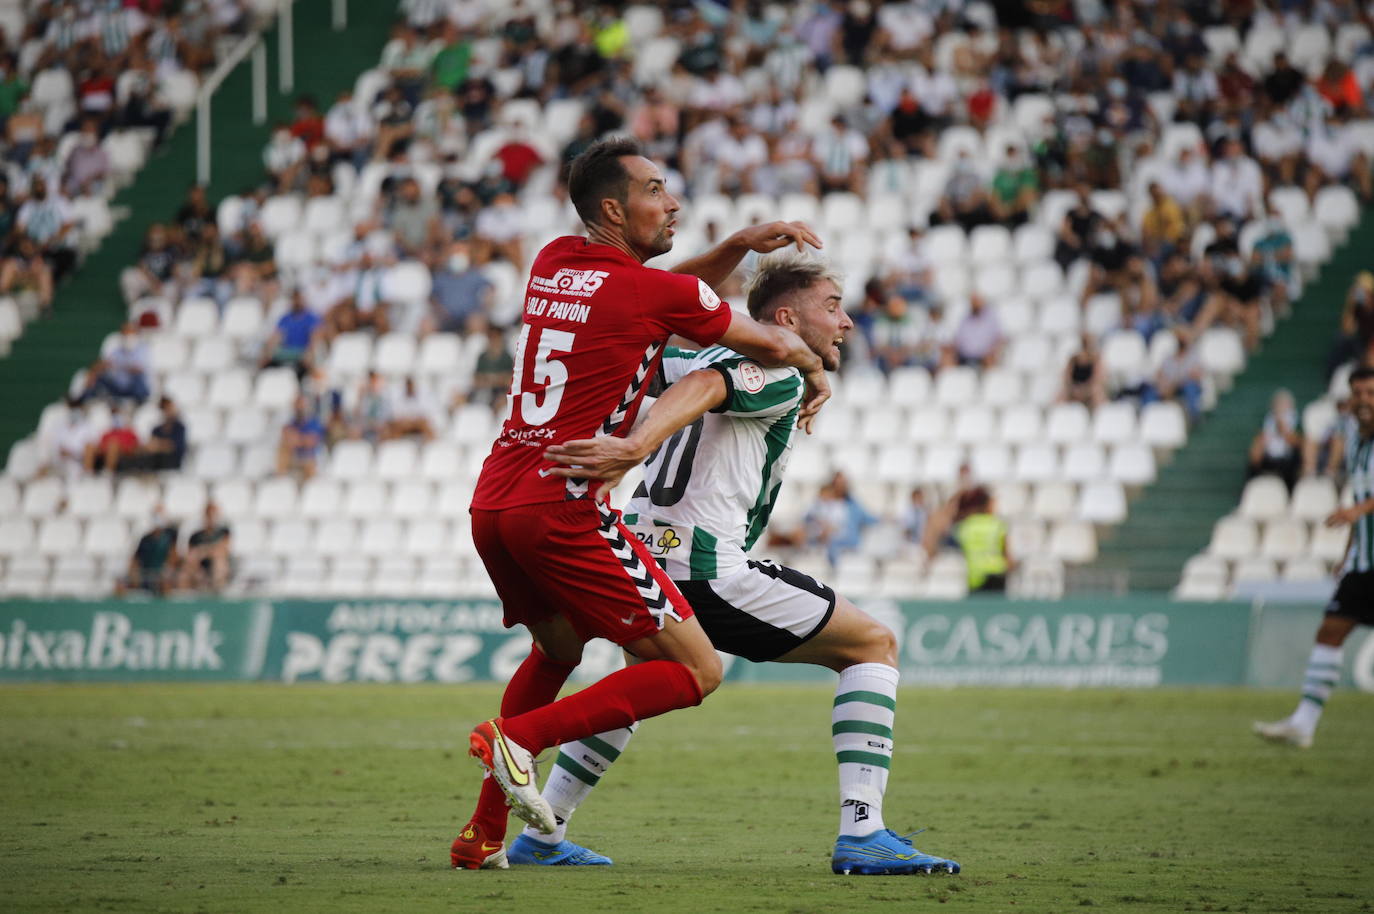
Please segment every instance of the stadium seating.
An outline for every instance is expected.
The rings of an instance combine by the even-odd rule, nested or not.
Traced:
[[[76,589],[107,590],[156,502],[189,524],[213,497],[233,525],[240,592],[288,588],[298,594],[458,595],[490,593],[464,522],[473,481],[496,430],[497,418],[485,404],[446,405],[469,388],[482,340],[412,329],[339,334],[324,357],[325,374],[351,398],[369,370],[392,383],[411,374],[444,405],[433,418],[435,441],[339,441],[305,483],[276,475],[276,438],[300,386],[289,368],[256,369],[253,361],[283,304],[242,295],[223,305],[202,297],[166,303],[173,320],[149,335],[157,388],[181,402],[193,445],[184,470],[145,479],[67,480],[39,474],[62,412],[12,449],[0,485],[0,579],[6,592],[48,592],[62,579]],[[1114,293],[1080,301],[1089,277],[1082,261],[1066,271],[1055,259],[1057,231],[1077,195],[1063,189],[1046,191],[1031,219],[1021,227],[932,225],[922,243],[952,330],[975,292],[989,300],[1009,337],[1005,357],[996,369],[899,367],[888,376],[855,371],[842,376],[814,437],[797,441],[774,524],[799,523],[819,483],[843,469],[875,514],[904,503],[913,486],[943,497],[961,483],[961,469],[993,488],[1032,593],[1062,593],[1064,566],[1092,561],[1100,536],[1125,519],[1162,460],[1187,442],[1188,423],[1179,404],[1118,400],[1095,407],[1058,401],[1062,366],[1084,329],[1099,335],[1113,393],[1133,389],[1167,358],[1173,337],[1121,327],[1121,302]],[[888,251],[902,243],[908,221],[923,222],[938,203],[961,151],[996,162],[1009,144],[1028,149],[1058,102],[1046,93],[1022,93],[984,129],[958,123],[940,132],[932,159],[914,158],[901,169],[902,194],[701,193],[685,201],[679,257],[694,233],[772,217],[808,219],[830,239],[850,289],[862,289]],[[1314,525],[1335,499],[1331,487],[1304,480],[1290,499],[1261,478],[1248,489],[1236,516],[1218,524],[1204,562],[1189,563],[1179,593],[1223,595],[1232,581],[1310,575],[1332,552],[1331,537]],[[356,174],[346,165],[330,196],[271,195],[257,214],[288,280],[324,263],[371,213],[392,166],[373,162]],[[957,556],[894,548],[887,527],[826,572],[843,591],[958,598],[967,591],[966,570]],[[1299,189],[1279,187],[1267,199],[1291,230],[1296,257],[1310,278],[1358,218],[1358,203],[1347,187],[1325,187],[1312,201]],[[1280,45],[1306,68],[1359,47],[1359,32],[1306,25],[1291,34],[1257,25],[1244,35],[1228,25],[1206,29],[1203,36],[1213,61],[1236,50],[1262,73]],[[534,124],[561,143],[573,137],[585,108],[582,99],[500,98],[493,126],[472,138],[455,171],[480,170],[517,122]],[[656,6],[635,3],[624,14],[639,49],[631,69],[641,84],[667,76],[680,47]],[[837,65],[806,80],[801,121],[824,127],[831,112],[863,103],[867,76],[859,67]],[[521,194],[531,247],[576,225],[552,190],[553,168],[545,166]],[[1236,331],[1216,326],[1198,342],[1210,402],[1245,368],[1246,352]],[[1134,165],[1145,175],[1204,140],[1196,125],[1164,120],[1154,155]],[[382,285],[393,302],[424,301],[430,275],[418,261],[403,259],[388,268]],[[1145,193],[1142,180],[1129,179],[1124,187],[1093,192],[1093,210],[1138,221]],[[524,279],[509,263],[485,267],[495,290],[494,315],[518,316]],[[390,81],[384,70],[360,74],[354,92],[369,101]],[[0,298],[0,351],[15,334],[18,306]],[[219,204],[218,221],[232,227],[252,201],[231,197]],[[429,194],[445,173],[432,162],[415,162],[412,170]],[[962,34],[937,39],[936,58],[949,62]],[[474,48],[476,69],[502,80],[486,51]],[[58,104],[66,93],[55,83],[41,87]],[[788,554],[801,567],[815,556]],[[382,230],[369,241],[391,245]]]

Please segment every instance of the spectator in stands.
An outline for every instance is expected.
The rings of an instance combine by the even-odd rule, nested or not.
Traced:
[[[135,462],[140,450],[139,440],[129,421],[128,415],[121,409],[116,409],[111,416],[111,425],[88,450],[86,456],[86,466],[88,471],[92,473],[107,471],[112,475],[123,469],[127,470],[129,462]]]
[[[1208,298],[1194,323],[1194,330],[1200,333],[1215,323],[1221,323],[1241,331],[1246,351],[1253,351],[1258,345],[1261,326],[1261,297],[1264,290],[1262,279],[1251,263],[1241,256],[1233,223],[1223,219],[1213,221],[1216,238],[1205,250],[1200,274],[1209,292]]]
[[[1287,114],[1286,110],[1272,104],[1261,95],[1259,102],[1259,112],[1251,132],[1251,146],[1257,161],[1271,185],[1293,185],[1299,182],[1300,167],[1304,149],[1304,137],[1299,125]]]
[[[350,436],[374,442],[384,439],[391,419],[391,399],[388,395],[383,378],[376,371],[369,371],[361,384],[349,422]]]
[[[1203,127],[1210,121],[1220,94],[1217,77],[1206,65],[1204,53],[1193,53],[1188,55],[1182,68],[1175,72],[1172,91],[1178,102],[1176,118],[1182,121],[1191,121]]]
[[[1179,151],[1177,160],[1162,174],[1161,181],[1164,189],[1188,214],[1190,223],[1198,218],[1208,197],[1211,177],[1207,165],[1192,147],[1184,146]]]
[[[277,472],[282,475],[296,473],[308,480],[315,474],[320,451],[325,441],[325,430],[310,409],[309,402],[304,396],[298,396],[291,419],[283,428],[279,441],[277,464]]]
[[[871,340],[871,356],[876,366],[885,373],[907,366],[921,364],[928,368],[936,367],[939,357],[922,359],[923,355],[930,356],[929,347],[923,345],[927,336],[928,321],[923,314],[915,311],[900,294],[890,294],[885,297],[881,310],[872,321],[868,336]]]
[[[930,219],[931,225],[948,224],[958,224],[967,232],[978,226],[994,221],[986,184],[982,174],[966,148],[961,148],[945,187],[945,191]]]
[[[290,309],[279,319],[274,330],[263,346],[259,364],[261,368],[282,366],[294,368],[300,378],[311,369],[313,357],[312,348],[320,331],[321,318],[309,310],[301,290],[297,289],[292,292]]]
[[[1007,576],[1015,566],[1007,544],[1007,527],[1005,521],[996,515],[992,497],[986,488],[977,486],[962,498],[952,535],[963,553],[968,573],[969,592],[1005,592],[1007,584]]]
[[[990,197],[991,209],[996,220],[1010,227],[1018,226],[1028,221],[1032,208],[1037,204],[1039,197],[1039,178],[1035,169],[1027,160],[1021,148],[1013,143],[1006,146],[1005,157],[993,177]]]
[[[184,264],[188,295],[211,297],[222,307],[233,294],[233,283],[230,277],[230,258],[221,237],[217,223],[212,219],[201,224],[191,243],[188,260]]]
[[[126,304],[130,306],[145,296],[157,296],[174,301],[178,299],[175,278],[177,264],[181,253],[173,243],[164,224],[155,223],[147,230],[142,250],[135,265],[124,269],[120,275],[120,287]]]
[[[150,355],[146,343],[140,338],[137,327],[132,321],[126,321],[122,327],[120,337],[112,348],[89,369],[87,386],[82,395],[82,401],[93,396],[102,396],[114,400],[131,399],[141,404],[150,396],[149,380],[151,369]]]
[[[115,586],[116,594],[122,596],[131,590],[141,590],[157,596],[165,596],[174,584],[181,560],[178,550],[178,525],[169,517],[160,503],[154,511],[152,528],[140,538],[130,559],[125,576],[117,580]]]
[[[908,227],[906,242],[887,259],[885,264],[886,272],[884,279],[894,292],[912,304],[924,304],[928,301],[933,280],[932,265],[926,251],[924,232],[919,226],[912,225]]]
[[[514,362],[508,347],[504,330],[490,326],[486,331],[487,345],[476,361],[469,400],[498,407],[510,386]]]
[[[396,243],[403,257],[411,259],[423,259],[431,248],[438,246],[442,240],[442,232],[437,201],[433,195],[423,195],[419,184],[414,178],[405,178],[398,183],[394,196],[382,205],[379,221],[394,233]]]
[[[511,131],[506,142],[499,147],[494,154],[494,159],[500,163],[502,176],[515,191],[522,189],[536,169],[544,163],[544,157],[529,136],[529,127],[521,123]]]
[[[355,170],[360,171],[372,156],[372,142],[376,132],[376,127],[371,116],[371,104],[367,99],[361,104],[356,104],[351,90],[344,89],[337,97],[324,118],[324,139],[330,151],[331,161],[351,164]]]
[[[12,53],[0,54],[0,134],[6,134],[8,119],[20,109],[20,104],[29,92],[29,84],[18,71],[16,58]],[[12,39],[16,36],[8,36]]]
[[[1369,158],[1349,124],[1349,109],[1339,106],[1329,119],[1309,130],[1305,149],[1307,166],[1306,187],[1309,195],[1314,198],[1321,187],[1333,183],[1351,185],[1366,203],[1374,202],[1374,175]]]
[[[731,195],[750,192],[756,189],[755,178],[757,170],[768,165],[770,157],[769,149],[763,138],[750,124],[741,112],[732,112],[727,119],[728,128],[725,134],[714,146],[710,154],[716,169],[716,181],[719,192]]]
[[[19,209],[16,219],[18,230],[30,239],[52,270],[54,282],[60,282],[73,268],[76,260],[75,241],[75,220],[68,202],[58,193],[49,189],[47,180],[37,176],[31,181],[29,198]]]
[[[472,262],[470,245],[462,241],[456,241],[449,245],[441,266],[433,272],[431,291],[434,324],[440,331],[467,334],[476,331],[490,309],[494,287],[479,267]]]
[[[308,161],[306,143],[293,135],[289,124],[279,120],[274,126],[272,135],[262,154],[264,167],[272,178],[277,193],[288,193],[299,189],[302,185]]]
[[[1090,189],[1087,185],[1080,185],[1075,188],[1078,197],[1074,206],[1066,212],[1059,228],[1054,257],[1057,263],[1066,271],[1079,259],[1088,255],[1092,242],[1102,218],[1091,206]]]
[[[30,289],[37,297],[40,308],[44,314],[51,313],[54,292],[53,273],[34,242],[26,237],[20,237],[14,244],[9,255],[0,260],[0,294],[7,295]]]
[[[1059,402],[1077,402],[1094,409],[1107,401],[1106,371],[1093,334],[1084,330],[1080,335],[1080,347],[1068,360],[1064,368],[1062,387],[1059,398]]]
[[[1201,416],[1204,369],[1192,343],[1192,338],[1188,330],[1182,327],[1173,329],[1177,345],[1175,352],[1163,360],[1152,381],[1142,389],[1142,404],[1160,401],[1181,401],[1190,422],[1196,422]]]
[[[819,178],[821,192],[846,191],[862,194],[870,150],[868,142],[861,133],[849,126],[841,115],[832,116],[829,128],[816,137],[812,147],[812,156]]]
[[[1252,440],[1249,450],[1246,476],[1247,480],[1258,475],[1270,474],[1279,476],[1291,492],[1301,468],[1303,439],[1299,429],[1298,416],[1294,399],[1289,391],[1280,388],[1273,396],[1270,408],[1264,419],[1260,430]]]
[[[400,86],[392,85],[384,90],[380,99],[371,107],[370,118],[374,126],[373,161],[388,161],[394,152],[401,151],[414,133],[413,115],[415,105],[405,97]]]
[[[519,270],[524,268],[522,240],[526,230],[522,212],[513,194],[502,192],[495,195],[490,204],[479,212],[474,224],[474,231],[480,260],[485,263],[497,258],[507,260]]]
[[[929,519],[929,511],[926,503],[924,490],[920,487],[914,487],[910,493],[908,502],[902,511],[900,522],[906,542],[915,545],[921,544],[924,538],[926,526]]]
[[[834,565],[842,555],[857,548],[864,530],[878,521],[851,494],[847,478],[842,472],[836,472],[828,482],[821,487],[817,500],[804,517],[808,545],[814,548],[824,548],[830,563]]]
[[[1273,104],[1281,107],[1287,105],[1299,92],[1306,83],[1304,75],[1291,64],[1285,52],[1280,50],[1275,53],[1270,73],[1263,80],[1263,90]]]
[[[1327,376],[1332,375],[1339,366],[1353,359],[1359,364],[1374,364],[1374,272],[1363,270],[1355,278],[1347,292],[1340,322],[1340,334],[1337,338],[1328,361]]]
[[[151,471],[176,470],[181,468],[187,451],[187,432],[176,405],[170,397],[162,396],[159,401],[162,417],[160,422],[151,429],[148,442],[139,451],[134,462],[137,468]]]
[[[1219,151],[1210,171],[1208,192],[1216,214],[1239,224],[1250,218],[1253,214],[1263,211],[1263,175],[1257,162],[1245,154],[1240,140],[1231,138],[1221,141]]]
[[[66,421],[54,435],[52,442],[52,451],[48,461],[49,469],[71,480],[89,470],[87,453],[97,440],[95,430],[80,401],[69,397],[67,401],[67,412]]]
[[[184,241],[192,245],[200,239],[206,226],[216,222],[216,215],[207,198],[205,188],[199,184],[192,184],[188,189],[185,197],[175,216],[175,224],[181,233]]]
[[[382,297],[382,282],[385,271],[383,263],[364,245],[353,268],[346,273],[344,281],[350,292],[326,316],[327,328],[325,332],[328,338],[332,339],[340,333],[370,329],[379,335],[390,331],[390,306]]]
[[[206,504],[203,526],[190,535],[185,556],[181,563],[181,573],[179,585],[182,590],[222,592],[228,584],[232,569],[232,541],[230,528],[222,522],[218,505],[212,501]]]
[[[1292,239],[1285,222],[1278,213],[1270,209],[1264,224],[1263,232],[1255,239],[1251,256],[1251,272],[1259,276],[1263,289],[1277,315],[1284,316],[1289,312],[1289,304],[1301,293],[1301,280],[1293,254]]]
[[[294,118],[289,127],[290,134],[304,144],[307,151],[311,151],[324,141],[324,121],[315,98],[307,93],[296,97]]]
[[[434,424],[437,408],[432,398],[418,388],[414,377],[407,376],[401,391],[390,396],[386,411],[386,420],[381,438],[387,440],[415,436],[426,442],[431,441],[435,437]]]
[[[1120,292],[1132,279],[1131,263],[1137,252],[1130,240],[1130,233],[1123,214],[1113,221],[1103,217],[1097,224],[1088,241],[1090,268],[1088,282],[1084,285],[1080,301],[1085,305],[1095,295],[1104,291]]]
[[[226,245],[230,258],[229,274],[236,294],[266,300],[274,299],[278,291],[278,274],[275,258],[275,247],[264,231],[260,223],[255,220],[249,223],[240,241],[236,240],[232,246]]]
[[[135,48],[125,73],[120,77],[119,88],[124,102],[116,121],[123,127],[148,127],[154,130],[154,148],[160,147],[171,124],[173,111],[159,90],[155,64],[141,49]]]
[[[99,125],[96,119],[88,117],[83,120],[77,141],[68,155],[62,183],[63,191],[68,198],[101,195],[110,173],[110,160],[108,154],[100,142]]]
[[[1142,218],[1140,237],[1142,252],[1158,265],[1165,257],[1180,247],[1186,240],[1188,221],[1183,209],[1176,200],[1167,193],[1158,181],[1151,181],[1148,187],[1150,203]]]
[[[1000,358],[1004,340],[1000,324],[995,314],[986,304],[982,296],[976,293],[970,297],[968,313],[959,321],[946,351],[945,365],[969,365],[980,368],[987,368],[996,364]]]

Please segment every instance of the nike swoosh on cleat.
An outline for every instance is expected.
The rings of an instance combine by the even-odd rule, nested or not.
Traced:
[[[517,765],[506,743],[505,737],[493,723],[493,729],[496,733],[496,742],[499,747],[508,769],[511,773],[512,779],[518,786],[527,786],[530,782],[529,773]]]

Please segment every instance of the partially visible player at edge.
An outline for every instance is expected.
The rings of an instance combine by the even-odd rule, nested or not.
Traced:
[[[898,674],[895,638],[890,630],[824,584],[790,568],[750,559],[747,554],[765,529],[785,471],[803,393],[801,376],[792,368],[769,369],[718,346],[696,353],[674,353],[663,361],[663,380],[671,385],[629,437],[575,441],[549,449],[548,457],[575,466],[556,473],[590,473],[612,482],[654,451],[623,520],[664,565],[717,649],[757,662],[810,663],[839,673],[832,709],[832,739],[839,770],[839,827],[831,864],[836,873],[878,875],[960,871],[957,863],[919,851],[884,824],[882,805],[891,763]],[[842,307],[840,279],[821,261],[781,252],[763,258],[749,284],[748,307],[752,317],[795,330],[832,371],[840,366],[839,344],[853,325]],[[566,820],[625,748],[635,728],[629,726],[563,746],[543,791],[560,823],[550,836],[528,828],[509,849],[510,862],[552,865],[606,865],[611,860],[565,840]]]
[[[1351,525],[1351,534],[1338,585],[1326,610],[1311,652],[1298,705],[1289,717],[1273,722],[1255,722],[1254,731],[1263,738],[1309,749],[1326,703],[1340,677],[1343,644],[1357,625],[1374,625],[1374,368],[1360,367],[1349,376],[1351,412],[1342,433],[1333,439],[1334,459],[1344,458],[1347,479],[1353,490],[1354,503],[1332,513],[1325,521],[1327,526]]]
[[[533,758],[544,749],[701,702],[720,682],[721,664],[685,599],[613,512],[592,497],[588,481],[553,475],[543,449],[573,439],[627,434],[670,335],[678,334],[705,346],[717,342],[771,365],[791,365],[803,371],[809,389],[803,415],[808,422],[830,394],[820,358],[793,332],[733,313],[710,287],[724,281],[747,253],[822,244],[805,224],[779,222],[740,230],[717,247],[666,272],[644,267],[644,262],[671,249],[678,207],[659,170],[632,139],[610,139],[592,145],[571,163],[568,193],[587,228],[587,237],[562,237],[545,246],[532,264],[510,390],[510,413],[478,479],[471,507],[474,543],[502,601],[505,625],[525,624],[535,643],[504,691],[500,717],[479,724],[470,735],[470,750],[486,771],[476,810],[451,847],[452,864],[461,868],[503,867],[507,808],[547,833],[555,828],[555,820],[536,783]],[[581,658],[583,644],[594,637],[608,638],[644,661],[555,702],[558,692]]]

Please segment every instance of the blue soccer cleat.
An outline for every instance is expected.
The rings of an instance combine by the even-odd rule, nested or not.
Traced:
[[[840,835],[837,839],[832,860],[832,872],[846,875],[895,875],[928,874],[935,872],[960,873],[960,866],[957,862],[926,854],[914,848],[909,836],[900,836],[889,828],[861,837]]]
[[[574,866],[612,866],[612,859],[566,840],[553,844],[542,842],[522,834],[511,844],[506,856],[511,865]]]

